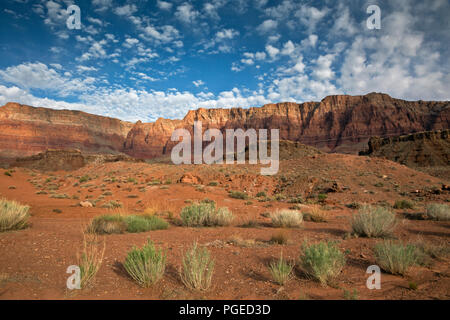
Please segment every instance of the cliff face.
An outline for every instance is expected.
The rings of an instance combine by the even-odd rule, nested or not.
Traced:
[[[117,153],[122,149],[125,139],[133,124],[115,119],[93,115],[78,111],[58,110],[31,107],[14,103],[9,103],[0,108],[0,158],[12,158],[29,156],[50,149],[79,149],[86,152],[99,153]]]
[[[185,128],[192,131],[194,121],[202,121],[204,130],[211,128],[217,128],[221,130],[241,128],[266,129],[276,128],[280,130],[280,139],[300,142],[320,149],[327,152],[355,153],[366,148],[370,136],[392,136],[416,132],[445,129],[450,128],[450,102],[428,102],[420,101],[412,102],[392,98],[385,94],[372,93],[364,96],[328,96],[320,102],[268,104],[260,108],[202,109],[188,112],[183,120],[173,120],[159,119],[153,123],[138,122],[133,124],[115,119],[92,115],[77,111],[60,111],[26,106],[10,103],[0,108],[0,157],[8,158],[27,156],[51,149],[79,149],[84,152],[107,153],[115,153],[122,152],[137,158],[150,158],[168,154],[176,143],[169,141],[173,131],[178,128]]]
[[[407,135],[385,138],[374,137],[369,140],[369,149],[359,154],[389,159],[411,167],[419,167],[446,166],[450,166],[450,130],[442,130],[440,131],[435,131],[421,132]]]
[[[385,94],[372,93],[364,96],[328,96],[320,102],[271,104],[258,108],[240,109],[200,109],[189,112],[183,120],[170,121],[161,119],[151,124],[137,124],[129,133],[126,140],[124,150],[129,155],[140,158],[146,158],[169,153],[174,144],[170,139],[172,131],[176,128],[188,128],[191,132],[194,121],[202,121],[204,130],[211,128],[217,128],[223,131],[228,128],[256,129],[271,128],[280,128],[280,139],[285,140],[296,141],[316,147],[327,152],[355,153],[366,148],[369,138],[373,136],[391,136],[420,131],[446,129],[450,127],[450,102],[426,102],[422,101],[412,102],[392,98]]]

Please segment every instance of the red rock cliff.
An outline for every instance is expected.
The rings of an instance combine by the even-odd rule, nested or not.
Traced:
[[[372,93],[364,96],[328,96],[320,102],[268,104],[260,108],[202,109],[188,112],[183,120],[173,120],[159,119],[153,123],[140,123],[133,124],[115,119],[92,115],[78,111],[56,110],[37,108],[10,103],[0,108],[0,158],[32,155],[49,149],[74,148],[87,152],[106,153],[123,152],[136,158],[149,158],[169,154],[175,143],[170,141],[171,133],[178,128],[188,128],[191,132],[194,121],[199,120],[203,122],[204,129],[215,128],[222,130],[229,128],[280,129],[280,139],[296,141],[317,147],[324,151],[354,153],[366,149],[368,140],[372,136],[386,137],[416,132],[446,129],[450,129],[450,102],[406,101],[392,98],[385,94]]]
[[[116,153],[123,149],[124,141],[133,124],[115,119],[88,114],[80,111],[56,110],[32,107],[15,103],[9,103],[0,108],[0,158],[12,158],[28,156],[50,149],[79,149],[86,152],[101,153]]]
[[[333,152],[355,153],[366,148],[369,138],[373,136],[391,136],[422,131],[445,129],[450,128],[450,102],[430,102],[418,101],[414,102],[395,99],[385,94],[372,93],[364,96],[349,96],[343,95],[326,97],[320,102],[268,104],[260,108],[208,109],[199,109],[188,113],[183,120],[177,120],[173,121],[160,119],[154,123],[145,124],[139,123],[129,132],[125,144],[124,151],[129,155],[140,158],[152,157],[169,153],[174,144],[170,140],[171,134],[175,128],[188,128],[191,132],[194,121],[202,121],[204,129],[211,128],[217,128],[223,130],[227,128],[252,128],[256,129],[269,128],[280,128],[280,139],[296,141],[317,147],[324,151]]]

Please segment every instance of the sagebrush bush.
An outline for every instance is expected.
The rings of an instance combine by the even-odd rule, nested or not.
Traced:
[[[239,191],[230,191],[229,196],[232,198],[236,199],[240,199],[244,200],[248,199],[248,195],[246,193]]]
[[[280,285],[283,285],[290,279],[293,268],[293,264],[291,264],[284,260],[282,254],[279,260],[277,261],[272,261],[269,266],[269,270],[275,282]]]
[[[110,201],[105,203],[101,206],[101,208],[114,209],[121,208],[124,206],[121,203],[113,200]]]
[[[450,206],[445,204],[439,204],[436,203],[432,204],[428,204],[426,213],[429,218],[440,221],[449,221],[450,219]]]
[[[99,216],[94,218],[88,228],[88,232],[92,233],[101,234],[119,234],[124,233],[127,229],[127,224],[123,215],[117,214],[114,215],[105,215]]]
[[[230,210],[227,208],[220,208],[216,209],[215,202],[204,202],[200,203],[196,203],[183,208],[180,215],[182,222],[184,226],[194,227],[205,226],[222,226],[229,225],[232,221],[234,217]]]
[[[199,290],[207,290],[211,286],[211,282],[214,268],[214,260],[211,259],[209,251],[205,248],[199,248],[196,242],[186,253],[183,259],[182,268],[180,272],[180,276],[182,281],[188,289]]]
[[[148,287],[158,282],[162,277],[165,271],[166,263],[166,256],[162,249],[156,249],[152,242],[148,240],[147,244],[140,249],[135,247],[128,253],[124,263],[124,267],[128,274],[142,287]]]
[[[396,274],[405,275],[408,269],[412,266],[418,263],[420,258],[420,253],[416,246],[409,244],[404,245],[404,244],[391,241],[383,241],[382,243],[378,243],[375,247],[374,250],[376,262],[383,270],[392,274]]]
[[[411,201],[407,200],[400,200],[396,201],[393,207],[395,208],[393,209],[411,209],[415,206],[414,205]]]
[[[169,225],[166,221],[156,216],[152,215],[144,215],[142,216],[132,215],[125,217],[125,221],[127,225],[126,231],[130,233],[137,233],[155,230],[160,230],[167,229]]]
[[[303,220],[303,216],[301,212],[294,210],[286,210],[284,209],[279,211],[273,212],[270,216],[271,220],[274,227],[293,228],[298,227],[302,224]]]
[[[380,206],[363,205],[359,210],[357,214],[353,215],[351,222],[352,230],[354,234],[371,238],[374,237],[386,237],[391,235],[396,225],[396,219],[395,214],[388,209]]]
[[[106,245],[104,241],[102,247],[97,236],[92,234],[83,233],[83,249],[78,256],[78,265],[80,269],[81,288],[85,288],[90,284],[100,268],[103,261],[103,259]]]
[[[18,230],[26,228],[28,226],[29,212],[30,207],[19,203],[15,201],[11,201],[4,199],[0,199],[0,232],[11,230]]]
[[[346,262],[345,256],[333,242],[321,242],[316,244],[308,245],[305,242],[302,247],[302,254],[299,259],[299,265],[301,270],[309,277],[319,281],[323,285],[325,285],[338,276],[342,270]]]

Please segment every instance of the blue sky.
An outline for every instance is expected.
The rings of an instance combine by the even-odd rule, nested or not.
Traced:
[[[285,101],[318,101],[331,94],[365,94],[372,91],[385,92],[395,97],[411,100],[450,100],[449,22],[450,4],[448,0],[350,1],[240,0],[172,1],[66,0],[2,0],[0,7],[0,106],[9,101],[59,109],[75,109],[132,121],[153,121],[160,117],[181,119],[190,109],[222,107],[247,107]],[[381,29],[369,30],[366,25],[368,6],[374,4],[381,8]],[[67,29],[67,9],[73,3],[81,8],[81,30]]]

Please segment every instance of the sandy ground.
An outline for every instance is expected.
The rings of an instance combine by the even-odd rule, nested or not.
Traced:
[[[450,299],[450,270],[447,256],[432,260],[428,266],[415,267],[404,277],[382,273],[382,290],[370,290],[366,288],[367,267],[376,263],[372,249],[380,239],[353,238],[348,236],[350,229],[349,217],[357,211],[345,206],[351,202],[386,203],[392,205],[396,200],[409,199],[417,205],[412,210],[395,210],[400,220],[393,237],[409,242],[422,241],[434,245],[449,246],[450,222],[405,219],[405,214],[423,212],[426,203],[449,201],[448,191],[433,193],[433,189],[447,182],[385,160],[339,155],[323,155],[282,162],[281,171],[276,177],[260,177],[258,167],[202,166],[173,166],[165,164],[127,163],[121,162],[88,166],[73,172],[42,173],[25,169],[15,169],[9,177],[0,170],[0,197],[16,200],[31,207],[31,226],[24,230],[0,233],[0,293],[0,299],[344,299],[344,291],[357,292],[358,299]],[[148,207],[157,208],[163,218],[169,221],[175,221],[187,200],[201,200],[206,198],[216,201],[219,206],[227,206],[237,218],[231,226],[215,228],[187,228],[171,223],[169,229],[143,233],[100,236],[106,243],[105,258],[92,286],[82,290],[68,291],[66,287],[67,267],[76,264],[76,257],[82,246],[82,231],[94,216],[111,212],[100,205],[110,200],[120,201],[129,213],[141,213]],[[314,281],[306,278],[296,269],[293,277],[283,288],[272,281],[267,265],[282,254],[285,258],[294,261],[298,259],[301,246],[305,239],[312,243],[322,240],[336,240],[347,258],[347,264],[333,285],[325,287]],[[272,227],[266,213],[281,208],[288,208],[294,206],[288,200],[301,192],[304,198],[315,193],[314,188],[336,181],[341,190],[329,194],[322,206],[328,214],[328,221],[323,223],[305,221],[302,228],[294,229],[278,229]],[[142,246],[148,238],[167,250],[167,269],[164,278],[153,287],[146,289],[139,287],[124,271],[122,264],[128,251],[135,245]],[[178,274],[183,253],[195,240],[209,249],[216,263],[211,290],[204,292],[192,292],[183,285]],[[286,195],[286,199],[259,202],[255,194],[263,190],[270,196],[278,192]],[[283,231],[290,239],[287,245],[269,244],[271,236]],[[250,200],[232,199],[227,195],[229,190],[247,191]],[[80,208],[79,202],[86,199],[97,200],[95,208]],[[177,182],[186,173],[198,180],[194,184]],[[242,224],[251,220],[258,223],[257,227],[243,228]],[[51,198],[52,194],[67,194],[68,199]],[[91,180],[82,183],[78,180],[86,174]],[[308,204],[298,204],[301,211],[308,209]],[[418,284],[416,290],[410,289],[410,283]],[[308,203],[315,202],[312,196]]]

